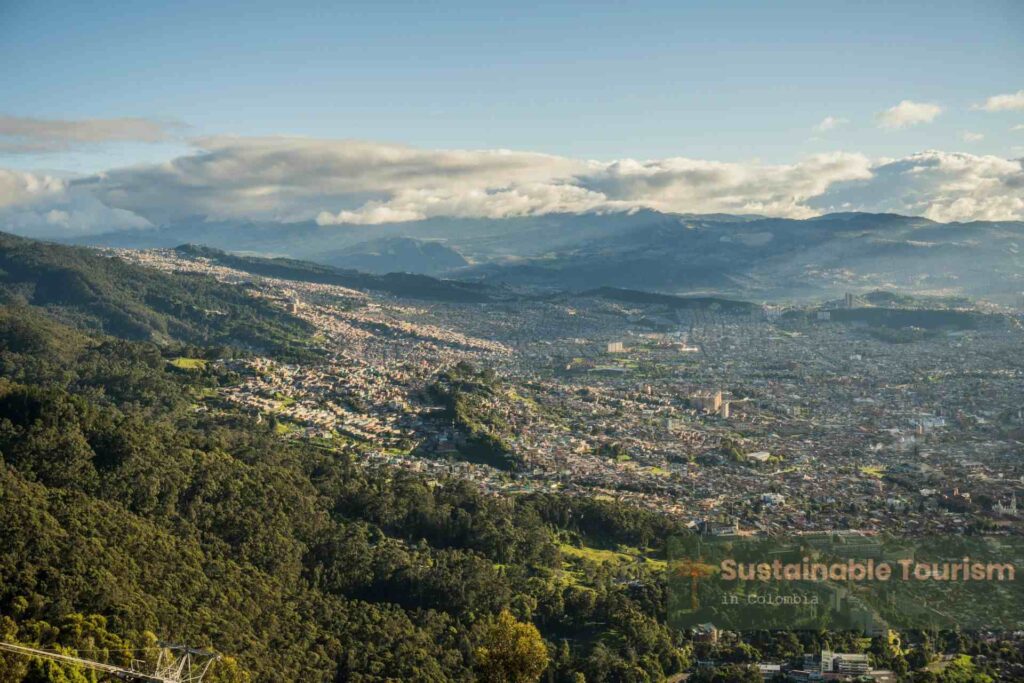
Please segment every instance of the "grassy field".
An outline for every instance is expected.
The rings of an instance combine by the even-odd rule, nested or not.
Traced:
[[[295,433],[301,430],[300,426],[292,422],[283,420],[279,418],[274,427],[275,433],[279,435],[286,435]]]
[[[636,548],[621,546],[616,550],[601,549],[585,546],[579,547],[564,543],[560,543],[559,550],[566,556],[578,558],[597,563],[609,562],[613,564],[630,564],[638,562],[644,563],[656,570],[664,570],[668,564],[663,560],[649,557]]]
[[[169,361],[171,365],[177,368],[187,370],[201,370],[205,369],[208,361],[198,358],[179,357]]]

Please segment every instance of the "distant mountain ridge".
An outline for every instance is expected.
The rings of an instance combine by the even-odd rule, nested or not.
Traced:
[[[460,275],[508,285],[584,289],[605,286],[677,293],[711,293],[757,299],[824,298],[848,291],[861,292],[880,288],[984,297],[1010,304],[1024,288],[1024,222],[985,222],[965,224],[940,224],[925,219],[887,214],[836,214],[806,220],[760,219],[737,222],[682,220],[675,224],[655,224],[588,241],[569,250],[513,263],[485,263]]]
[[[439,241],[421,240],[405,237],[387,237],[359,243],[334,252],[327,252],[318,260],[329,265],[376,274],[383,274],[400,272],[430,275],[440,275],[469,265],[468,261],[456,250]]]
[[[333,255],[372,250],[390,238],[405,238],[421,242],[442,241],[449,248],[474,261],[539,256],[557,249],[564,249],[593,238],[614,234],[643,225],[678,222],[679,216],[644,210],[601,214],[556,214],[498,219],[434,218],[416,221],[369,225],[337,225],[321,226],[312,221],[288,223],[264,221],[209,221],[198,219],[166,225],[150,230],[121,231],[67,239],[72,243],[93,246],[133,248],[170,248],[183,243],[200,244],[239,254],[323,261]],[[724,221],[744,221],[750,217],[719,217]]]
[[[82,239],[92,245],[144,248],[193,242],[235,253],[298,259],[380,273],[395,270],[491,284],[584,291],[605,286],[680,294],[712,294],[751,299],[821,299],[847,291],[862,292],[881,288],[926,293],[966,295],[1010,304],[1024,288],[1024,221],[939,223],[923,218],[892,214],[838,213],[802,220],[748,216],[669,214],[645,210],[602,214],[559,214],[501,219],[436,219],[371,226],[261,223],[196,222],[147,231],[124,232]]]
[[[408,298],[453,302],[480,303],[489,301],[491,297],[488,287],[481,284],[439,279],[423,275],[406,273],[390,273],[383,275],[374,275],[312,262],[285,258],[264,258],[231,254],[221,250],[194,244],[176,246],[176,251],[183,256],[204,258],[219,264],[256,275],[324,284],[338,285],[352,289],[367,290]]]

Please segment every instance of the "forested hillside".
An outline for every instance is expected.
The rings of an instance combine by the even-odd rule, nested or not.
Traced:
[[[117,258],[104,256],[93,250],[34,241],[0,233],[0,301],[13,304],[29,304],[45,309],[52,317],[83,329],[133,340],[151,340],[159,343],[178,341],[207,345],[232,345],[280,354],[304,353],[310,329],[308,325],[263,301],[248,295],[242,287],[226,285],[207,277],[165,273],[131,264]]]

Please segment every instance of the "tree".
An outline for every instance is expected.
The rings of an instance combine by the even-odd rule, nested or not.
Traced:
[[[477,667],[485,680],[495,683],[531,683],[538,680],[548,664],[548,652],[538,630],[533,624],[518,622],[508,610],[502,610],[499,615],[486,626],[483,634],[482,643],[476,650]]]
[[[694,683],[760,683],[763,679],[759,670],[751,665],[729,664],[718,668],[698,670],[689,680]]]

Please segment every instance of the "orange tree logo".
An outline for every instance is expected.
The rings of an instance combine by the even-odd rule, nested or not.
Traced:
[[[675,565],[674,571],[678,576],[690,579],[690,592],[691,610],[697,610],[700,606],[698,596],[698,590],[699,580],[703,577],[712,575],[717,571],[717,567],[704,563],[699,556],[696,560],[688,558],[682,559]]]

